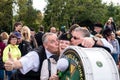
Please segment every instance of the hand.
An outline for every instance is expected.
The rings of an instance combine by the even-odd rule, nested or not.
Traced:
[[[14,64],[13,63],[14,61],[12,57],[10,51],[8,54],[8,58],[9,58],[5,63],[4,65],[6,70],[9,71],[13,70],[13,66]]]
[[[9,60],[7,60],[4,65],[6,70],[9,71],[13,70],[13,62]]]
[[[59,80],[59,77],[55,74],[54,75],[50,75],[52,76],[48,79],[51,80]]]
[[[90,37],[85,37],[87,38],[84,38],[82,42],[82,46],[86,47],[87,48],[92,48],[94,45],[95,41]]]

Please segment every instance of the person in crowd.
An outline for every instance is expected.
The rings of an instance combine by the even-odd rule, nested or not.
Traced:
[[[20,38],[21,42],[19,44],[19,48],[21,52],[21,56],[22,56],[26,55],[29,51],[33,50],[31,43],[31,35],[29,27],[25,26],[23,26],[21,30],[21,37]]]
[[[94,25],[94,31],[91,33],[92,35],[101,34],[102,32],[103,25],[101,23],[97,23],[95,24]]]
[[[50,30],[50,32],[55,33],[57,33],[57,31],[55,27],[51,27]]]
[[[109,17],[109,20],[111,20],[111,24],[112,24],[115,31],[117,31],[116,25],[113,19],[113,17]]]
[[[111,42],[110,42],[113,46],[113,52],[111,54],[117,65],[118,65],[119,58],[120,50],[120,46],[118,40],[117,41],[116,36],[114,32],[112,32],[111,35]]]
[[[9,61],[9,55],[11,55],[12,59],[15,60],[20,59],[21,55],[21,53],[18,47],[17,42],[17,36],[16,36],[13,34],[12,33],[9,37],[8,42],[8,44],[3,51],[3,57],[2,57],[4,64],[8,59]],[[7,71],[8,79],[9,80],[10,80],[11,76],[14,72],[14,70],[10,71]]]
[[[36,32],[34,28],[30,27],[30,30],[31,36],[35,36]]]
[[[61,54],[64,50],[65,48],[71,45],[70,41],[72,36],[70,33],[67,32],[62,34],[58,37],[59,41],[59,55],[61,55]]]
[[[69,32],[69,33],[73,33],[71,32],[74,31],[75,28],[80,27],[78,24],[74,24],[70,27]]]
[[[23,24],[20,22],[15,22],[14,26],[14,30],[13,33],[16,32],[21,32],[22,26]]]
[[[17,44],[19,45],[20,44],[22,40],[21,37],[21,33],[17,32],[12,33],[17,37]]]
[[[2,36],[0,36],[0,80],[4,80],[4,66],[2,58],[3,54],[3,51],[6,45],[5,44],[3,41]]]
[[[116,27],[112,17],[110,17],[106,23],[105,22],[104,29],[110,28],[108,29],[111,29],[114,33],[116,31]]]
[[[2,32],[1,35],[3,39],[3,41],[5,44],[6,46],[8,41],[9,36],[7,32]]]
[[[115,36],[115,34],[111,29],[107,29],[103,31],[103,35],[106,39],[113,47],[113,52],[111,54],[116,63],[117,65],[118,63],[118,56],[120,53],[120,49],[119,48],[120,46],[118,41]]]
[[[66,26],[61,26],[60,29],[61,32],[64,33],[66,32]]]
[[[58,39],[56,34],[52,33],[45,33],[42,38],[43,44],[42,46],[39,46],[39,48],[34,50],[35,51],[30,51],[29,53],[22,57],[18,60],[12,61],[8,60],[5,64],[6,71],[7,70],[20,69],[20,70],[23,75],[19,75],[19,72],[17,75],[18,80],[40,80],[40,73],[42,64],[44,59],[49,58],[49,57],[58,53]],[[11,61],[13,65],[14,63],[14,66],[9,65],[11,64]],[[14,80],[16,80],[15,78]]]
[[[52,74],[53,75],[57,73],[57,69],[56,65],[58,58],[58,56],[52,56],[48,59],[45,59],[42,65],[41,72],[40,80],[49,80],[49,78]],[[65,48],[69,46],[70,44],[70,39],[71,37],[69,33],[64,33],[62,34],[58,37],[59,41],[59,55],[61,55],[61,54]]]
[[[116,39],[118,40],[119,46],[120,44],[120,30],[119,30],[117,31],[116,32]],[[119,65],[119,72],[120,70],[120,55],[119,53],[119,57],[118,55],[119,61],[118,59],[119,63],[118,61]]]
[[[31,38],[31,42],[32,48],[37,48],[38,46],[35,36],[36,33],[34,29],[32,28],[30,28]]]
[[[35,33],[35,38],[39,47],[40,46],[43,44],[42,41],[42,37],[44,33],[44,27],[42,26],[39,27],[39,31],[36,35]]]
[[[57,34],[58,36],[64,33],[66,33],[66,26],[61,26],[60,29],[59,29]]]
[[[113,50],[113,47],[112,46],[106,39],[102,38],[94,37],[90,37],[90,32],[88,30],[81,27],[77,27],[79,28],[75,28],[75,30],[73,30],[71,34],[72,34],[71,43],[73,45],[83,46],[89,48],[94,47],[92,46],[97,45],[102,47],[106,47],[110,49],[111,50],[106,49],[110,52],[114,51]],[[89,41],[90,42],[85,42],[88,41]],[[88,40],[88,39],[89,39],[90,40]]]

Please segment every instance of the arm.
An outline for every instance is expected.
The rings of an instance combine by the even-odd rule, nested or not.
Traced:
[[[83,37],[82,46],[89,48],[92,48],[95,44],[99,46],[103,46],[109,48],[112,53],[113,49],[113,46],[104,38],[97,38],[97,39],[96,43],[95,40],[91,37],[85,37],[84,39]]]
[[[103,46],[108,47],[111,51],[112,53],[113,51],[113,47],[105,38],[101,38],[101,40],[103,44]]]
[[[26,55],[22,57],[18,60],[15,60],[13,61],[9,59],[9,60],[5,62],[5,66],[6,70],[10,71],[9,70],[17,69],[21,69],[19,70],[23,73],[21,74],[25,74],[31,70],[36,71],[38,71],[39,65],[39,58],[38,54],[34,51],[29,52],[27,55]]]
[[[3,62],[6,62],[8,59],[8,54],[9,50],[7,45],[3,51],[3,55],[2,58]]]
[[[83,46],[87,48],[92,48],[95,44],[101,46],[103,46],[103,44],[101,40],[101,39],[96,37],[97,40],[96,41],[92,38],[94,37],[86,37],[82,39],[82,44],[81,42],[82,46]]]

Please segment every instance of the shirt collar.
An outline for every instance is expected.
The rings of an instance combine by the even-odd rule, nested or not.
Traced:
[[[46,49],[45,50],[47,57],[48,58],[53,55],[53,54]]]

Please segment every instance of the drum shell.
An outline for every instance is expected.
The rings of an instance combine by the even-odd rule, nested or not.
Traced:
[[[74,51],[75,54],[80,55],[78,56],[82,62],[83,68],[84,73],[85,77],[84,79],[87,80],[120,80],[119,77],[119,75],[117,67],[112,57],[109,52],[108,53],[105,49],[101,48],[84,48],[76,46],[72,46],[68,47],[64,50],[62,55],[64,55],[68,57],[67,55],[72,53],[70,52],[73,51]]]

